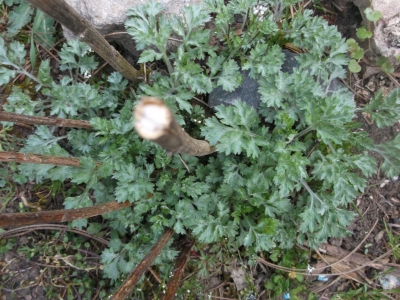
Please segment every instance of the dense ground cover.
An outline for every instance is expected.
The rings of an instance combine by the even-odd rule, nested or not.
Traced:
[[[331,238],[340,239],[349,235],[352,221],[360,212],[352,206],[355,199],[370,189],[371,181],[377,173],[391,180],[399,174],[398,135],[379,141],[371,139],[355,120],[362,117],[378,127],[395,128],[391,125],[399,119],[399,89],[390,90],[384,97],[379,93],[360,106],[348,89],[330,90],[332,80],[345,77],[349,48],[336,28],[312,12],[295,5],[298,1],[287,1],[266,10],[253,11],[254,1],[231,1],[227,6],[221,1],[207,1],[208,11],[187,7],[183,19],[158,17],[162,8],[157,4],[149,4],[129,10],[126,26],[140,50],[145,49],[137,62],[151,68],[151,76],[137,87],[115,72],[98,71],[98,59],[86,44],[70,41],[60,48],[42,47],[38,53],[30,46],[35,39],[34,22],[30,31],[13,31],[11,24],[2,40],[2,83],[12,82],[4,87],[3,110],[28,116],[49,116],[90,122],[88,129],[2,124],[2,150],[23,152],[25,158],[32,154],[64,158],[69,164],[2,164],[4,202],[3,208],[6,212],[60,208],[72,209],[127,200],[133,206],[92,219],[78,219],[56,233],[31,235],[29,240],[8,237],[1,242],[5,253],[19,244],[17,258],[24,257],[47,267],[34,285],[45,289],[47,297],[104,296],[114,291],[168,228],[173,228],[175,235],[158,257],[152,274],[135,291],[136,295],[159,295],[172,270],[179,250],[188,243],[193,249],[186,271],[190,275],[181,283],[181,297],[192,298],[216,292],[218,285],[232,285],[229,295],[240,297],[236,290],[241,283],[247,286],[243,298],[262,294],[273,298],[290,291],[293,295],[314,297],[304,279],[312,262],[310,251]],[[164,150],[140,138],[133,130],[132,109],[142,95],[156,96],[163,99],[175,114],[179,123],[192,135],[215,144],[218,152],[208,157],[168,156]],[[250,77],[259,78],[261,105],[257,111],[241,101],[230,107],[218,106],[214,111],[204,104],[207,95],[218,85],[229,91],[241,84],[241,70],[250,70]],[[299,49],[299,67],[288,73],[280,71],[284,58],[280,48],[289,42]],[[16,7],[3,5],[3,16],[13,17],[8,11],[27,10],[36,19],[39,13],[23,2]],[[180,37],[180,46],[171,53],[167,53],[166,44],[173,31]],[[269,272],[261,265],[263,261],[277,268],[287,267],[290,273]],[[237,34],[231,24],[238,15],[242,15],[241,33]],[[14,273],[6,272],[4,279],[12,284],[16,278]],[[224,274],[232,274],[235,285],[227,283]],[[16,193],[24,205],[16,206]],[[212,31],[204,26],[211,21],[214,25]],[[396,239],[392,236],[392,250],[396,250]],[[296,14],[290,14],[290,8],[298,9]],[[17,290],[7,287],[6,292]]]

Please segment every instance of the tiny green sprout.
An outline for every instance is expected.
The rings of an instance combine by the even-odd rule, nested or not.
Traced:
[[[362,59],[364,55],[364,50],[360,47],[356,50],[357,51],[351,54],[351,58],[353,58],[357,60]]]
[[[382,19],[382,13],[379,11],[375,11],[369,7],[367,7],[364,11],[366,17],[369,21],[374,22],[378,21],[381,17]]]
[[[357,60],[361,59],[364,55],[364,51],[358,44],[355,40],[351,38],[346,41],[347,47],[348,45],[348,50],[350,53],[350,57],[353,59]]]
[[[372,32],[368,30],[364,27],[363,27],[356,29],[356,34],[358,38],[362,41],[365,41],[363,40],[368,39],[372,37]]]
[[[355,40],[351,38],[346,41],[347,46],[350,53],[351,58],[358,60],[362,58],[364,55],[364,51],[358,44]]]
[[[358,47],[358,45],[356,41],[353,39],[351,38],[347,40],[346,43],[348,47],[348,51],[351,52],[351,53],[356,51]]]
[[[385,73],[393,73],[394,71],[394,66],[392,65],[387,57],[381,57],[377,60],[376,64],[380,66]]]
[[[361,71],[361,67],[356,60],[355,61],[354,59],[349,62],[348,67],[350,71],[350,72],[355,73],[357,73]]]

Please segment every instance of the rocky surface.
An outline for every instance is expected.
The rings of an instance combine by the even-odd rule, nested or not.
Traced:
[[[215,89],[210,93],[209,98],[209,105],[213,107],[221,104],[228,105],[233,105],[233,103],[239,100],[246,102],[250,106],[256,109],[260,106],[260,95],[258,92],[259,85],[257,80],[253,79],[249,76],[247,71],[242,73],[244,76],[242,84],[238,88],[232,92],[228,92],[223,90],[220,86]],[[296,59],[297,54],[291,52],[285,49],[282,50],[285,55],[285,60],[281,68],[281,71],[284,72],[292,73],[293,68],[300,66]],[[340,87],[344,87],[344,84],[335,79],[331,83],[330,90],[336,90]]]
[[[257,91],[259,86],[256,80],[251,78],[248,71],[242,71],[243,79],[242,84],[236,89],[232,92],[228,92],[223,90],[221,86],[219,86],[210,93],[209,98],[209,104],[212,108],[221,104],[228,105],[233,105],[237,101],[244,101],[250,106],[256,109],[259,107],[260,101],[260,95]]]
[[[145,0],[121,0],[117,1],[101,0],[66,0],[67,3],[74,8],[77,12],[91,23],[101,33],[105,36],[107,40],[116,42],[121,45],[127,50],[137,56],[137,54],[134,43],[131,36],[125,32],[124,23],[126,19],[126,14],[129,8],[136,5],[140,5],[146,2]],[[180,15],[185,6],[197,4],[201,4],[203,0],[158,0],[164,7],[166,15]],[[72,39],[76,38],[73,34],[64,28],[64,34],[67,39]]]
[[[354,4],[358,6],[363,17],[363,22],[365,26],[370,27],[373,31],[372,45],[375,53],[389,58],[393,64],[400,64],[400,60],[396,60],[396,57],[400,55],[400,0],[353,0]],[[364,11],[366,7],[370,7],[374,10],[382,12],[382,18],[374,24],[368,21],[365,16]]]

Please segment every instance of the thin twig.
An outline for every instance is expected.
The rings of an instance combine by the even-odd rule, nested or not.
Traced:
[[[43,155],[28,153],[6,152],[0,151],[0,161],[7,162],[29,163],[38,164],[47,164],[67,166],[77,167],[81,166],[79,158],[69,157],[53,156]]]
[[[182,163],[183,164],[190,174],[192,174],[192,172],[189,167],[183,159],[180,154],[177,154]]]
[[[149,266],[148,270],[153,276],[156,280],[157,282],[161,284],[162,282],[161,278],[160,278],[156,272],[150,267]]]
[[[357,251],[369,236],[371,234],[378,222],[378,220],[377,219],[373,226],[364,238],[355,249],[354,249],[347,255],[341,259],[327,266],[322,267],[313,269],[314,270],[322,270],[333,266],[345,260]],[[288,268],[284,267],[271,263],[270,263],[259,257],[258,260],[263,263],[276,269],[278,269],[284,271],[293,272],[298,274],[309,275],[311,273],[298,273],[301,272],[308,271],[308,269],[302,269]],[[312,275],[330,275],[328,274],[311,274]],[[268,264],[264,263],[267,262]],[[337,275],[337,273],[334,274]]]
[[[15,236],[11,234],[17,234],[26,230],[25,234],[33,231],[40,230],[64,230],[70,232],[71,232],[85,236],[89,238],[97,241],[107,246],[108,246],[109,242],[106,240],[102,238],[91,235],[86,232],[82,230],[73,229],[69,229],[67,225],[53,224],[40,224],[36,225],[32,225],[24,226],[7,230],[8,231],[0,232],[0,238],[8,238],[13,236]]]
[[[389,73],[386,73],[386,74],[393,83],[398,87],[400,87],[400,85],[398,81]]]
[[[342,275],[354,272],[358,270],[360,270],[384,258],[389,255],[394,251],[392,249],[371,261],[357,267],[353,268],[353,269],[337,273],[330,273],[332,274],[326,273],[311,273],[313,272],[305,273],[300,273],[295,270],[295,269],[291,271],[297,274],[307,276],[333,276]],[[259,258],[258,260],[263,263],[269,266],[275,267],[277,266],[264,260]],[[282,268],[278,268],[281,269],[282,271]]]
[[[124,300],[129,298],[129,296],[138,282],[142,276],[148,269],[160,253],[163,248],[167,243],[174,233],[174,229],[168,229],[159,239],[155,245],[151,249],[148,253],[142,260],[131,274],[124,282],[120,287],[115,294],[111,299],[116,300]]]
[[[200,103],[210,108],[213,108],[211,106],[202,100],[196,97],[193,97],[193,99],[194,99]]]
[[[121,203],[114,201],[89,207],[73,209],[56,210],[35,212],[15,213],[0,213],[0,227],[4,228],[9,227],[22,226],[26,225],[41,224],[63,222],[68,222],[80,219],[84,219],[100,215],[125,208],[133,205],[128,201]]]
[[[0,111],[0,121],[4,121],[11,122],[28,124],[33,125],[43,125],[63,127],[69,127],[80,128],[91,129],[93,128],[89,121],[58,118],[47,117],[31,116],[20,114],[13,113],[2,111]]]
[[[185,269],[185,267],[190,257],[190,252],[192,247],[194,243],[193,241],[190,241],[182,250],[175,264],[173,273],[167,284],[166,292],[161,299],[166,300],[171,300],[175,298],[175,295],[177,290],[179,286],[180,279]]]
[[[321,292],[325,290],[332,285],[341,279],[341,277],[339,276],[326,285],[323,286],[317,289],[313,290],[311,291],[316,294]]]
[[[14,289],[10,289],[3,287],[2,286],[2,290],[4,290],[4,291],[13,293],[17,291],[26,289],[34,287],[38,285],[38,283],[31,285],[18,288]]]

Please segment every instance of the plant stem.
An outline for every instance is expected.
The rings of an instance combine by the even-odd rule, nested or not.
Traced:
[[[246,12],[246,14],[242,24],[241,30],[243,33],[244,29],[244,28],[246,24],[250,8],[248,8]]]
[[[89,129],[93,128],[89,121],[85,121],[68,119],[56,118],[42,117],[28,116],[20,114],[16,114],[3,111],[0,111],[0,121],[19,123],[34,125],[43,125],[63,127],[84,128]]]
[[[143,259],[135,269],[119,288],[115,294],[111,299],[114,300],[122,300],[129,299],[129,296],[132,292],[134,288],[142,276],[148,269],[172,236],[175,230],[171,229],[167,229],[165,233],[161,236],[157,242]]]
[[[7,162],[27,163],[42,164],[48,164],[64,166],[80,167],[80,160],[77,158],[71,157],[49,156],[42,155],[36,154],[25,153],[9,152],[0,151],[0,161]]]
[[[290,139],[291,140],[286,143],[287,144],[289,144],[294,140],[314,130],[315,130],[313,126],[311,126],[309,127],[304,130],[300,132]]]
[[[100,215],[134,205],[128,201],[121,203],[114,201],[106,203],[94,206],[74,209],[69,209],[48,211],[44,211],[28,213],[4,213],[0,214],[0,227],[3,228],[31,225],[40,224],[64,222],[68,222],[80,219],[84,219]]]
[[[306,189],[310,195],[313,200],[314,198],[318,200],[319,200],[320,203],[323,204],[323,201],[319,198],[317,194],[314,193],[307,183],[303,178],[300,178],[299,180],[300,182]],[[313,201],[312,202],[313,204]]]
[[[172,75],[174,71],[174,69],[171,63],[165,50],[161,48],[158,48],[158,49],[162,54],[163,59],[165,64],[166,64],[168,71],[169,74],[172,81],[172,84],[174,88],[176,88],[177,82],[175,77],[173,76]]]
[[[0,111],[0,121],[3,121],[19,123],[34,125],[43,125],[63,127],[83,128],[88,129],[92,129],[92,126],[89,121],[78,120],[58,118],[43,117],[31,116]]]
[[[5,63],[4,62],[1,64],[5,65],[9,65],[16,69],[17,73],[25,75],[30,78],[36,82],[40,84],[42,84],[39,79],[19,66],[12,63],[12,62],[9,61]]]
[[[164,51],[159,51],[162,53],[163,57],[163,59],[167,67],[168,71],[168,72],[172,78],[173,69],[174,70],[170,61],[166,52]]]
[[[185,154],[193,156],[202,156],[211,154],[216,151],[216,148],[210,145],[207,141],[201,140],[197,140],[189,136],[180,126],[173,115],[172,111],[158,98],[151,97],[147,97],[142,99],[140,103],[136,107],[134,112],[135,128],[139,135],[143,138],[152,141],[156,143],[166,150],[169,155],[180,154]]]
[[[185,267],[190,257],[190,252],[192,247],[194,243],[193,240],[186,245],[184,247],[180,253],[180,254],[175,264],[173,273],[167,284],[166,292],[163,296],[162,300],[165,300],[174,299],[176,293],[179,286],[180,280],[181,277],[185,269]]]

